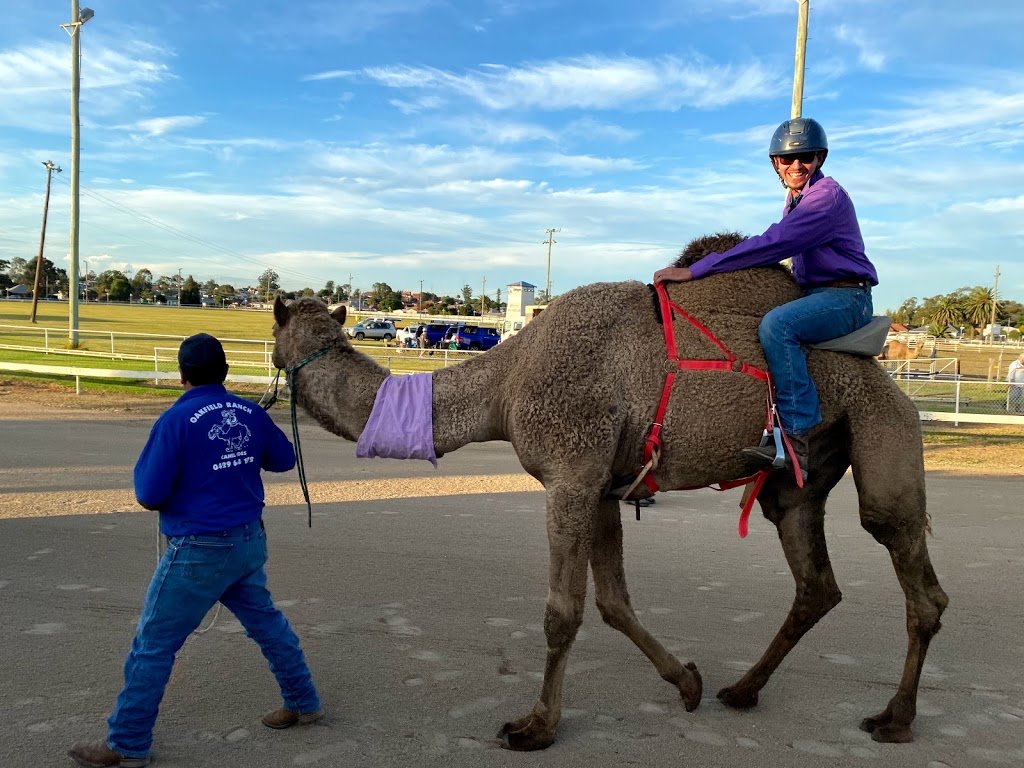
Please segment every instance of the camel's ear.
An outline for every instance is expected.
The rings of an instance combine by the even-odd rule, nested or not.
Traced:
[[[275,299],[274,308],[274,313],[275,319],[279,327],[283,327],[287,324],[288,318],[287,306],[279,294]]]
[[[347,311],[345,305],[341,305],[332,312],[330,314],[333,319],[340,325],[344,325]]]

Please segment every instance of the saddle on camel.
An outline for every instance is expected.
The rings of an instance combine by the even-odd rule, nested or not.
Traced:
[[[602,620],[631,639],[650,660],[661,677],[677,688],[688,712],[699,706],[703,682],[694,663],[677,660],[639,621],[630,602],[625,579],[620,503],[614,491],[646,466],[645,449],[653,423],[659,423],[659,459],[646,473],[659,488],[703,487],[750,476],[755,469],[740,451],[758,440],[766,428],[766,383],[741,366],[767,370],[756,330],[766,311],[801,295],[789,271],[777,266],[744,270],[667,286],[667,299],[699,323],[705,333],[676,311],[665,313],[647,285],[634,281],[585,285],[560,296],[518,334],[484,354],[432,373],[397,378],[352,347],[342,331],[345,308],[330,313],[316,298],[275,303],[274,364],[289,372],[294,400],[327,430],[360,445],[362,455],[380,453],[363,431],[382,434],[375,403],[397,387],[413,390],[405,414],[414,414],[416,442],[404,456],[434,459],[474,441],[504,440],[511,442],[524,469],[545,487],[550,564],[544,624],[548,652],[540,696],[528,714],[506,722],[499,732],[504,746],[518,750],[542,749],[553,743],[562,712],[562,689],[569,653],[583,617],[590,567]],[[863,719],[860,726],[881,742],[910,742],[922,665],[948,601],[929,559],[922,441],[917,409],[872,357],[811,350],[807,360],[820,396],[823,421],[812,431],[809,476],[802,488],[791,471],[767,474],[756,496],[765,518],[776,527],[797,586],[792,608],[760,659],[736,682],[719,690],[718,698],[730,707],[751,708],[771,676],[800,638],[841,601],[824,536],[825,503],[829,493],[852,465],[862,525],[889,553],[905,596],[908,640],[906,659],[896,692],[881,711]],[[722,365],[696,368],[668,360],[663,322],[671,322],[679,361],[721,361]],[[633,488],[638,499],[655,493],[645,480]],[[659,420],[658,414],[669,372],[675,373]],[[715,238],[705,238],[701,247],[715,249]]]

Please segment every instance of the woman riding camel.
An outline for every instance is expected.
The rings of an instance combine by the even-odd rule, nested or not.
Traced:
[[[787,192],[783,218],[760,235],[750,238],[724,253],[712,253],[689,267],[669,267],[654,273],[655,282],[685,282],[714,274],[770,265],[790,257],[795,278],[805,296],[767,312],[759,327],[759,336],[774,384],[779,416],[802,468],[808,467],[808,432],[821,422],[818,394],[809,373],[803,345],[822,342],[849,334],[866,325],[872,318],[871,287],[878,284],[876,270],[867,257],[851,197],[833,178],[824,176],[820,170],[828,154],[827,136],[819,123],[811,118],[797,118],[781,123],[770,140],[769,157]],[[746,448],[742,453],[762,463],[771,463],[775,457],[775,445]],[[786,466],[792,468],[787,452]]]

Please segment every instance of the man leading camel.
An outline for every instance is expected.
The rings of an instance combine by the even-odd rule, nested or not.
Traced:
[[[819,123],[811,118],[798,118],[781,123],[772,137],[769,150],[771,162],[787,192],[783,218],[760,235],[748,239],[724,253],[712,253],[689,267],[669,267],[654,273],[655,282],[685,282],[714,274],[770,265],[791,257],[793,275],[805,293],[801,298],[768,311],[759,327],[759,336],[774,383],[780,421],[789,436],[801,467],[808,466],[808,432],[822,420],[817,392],[811,379],[802,345],[822,342],[852,333],[872,320],[871,287],[878,284],[876,270],[867,257],[853,203],[844,189],[833,178],[824,176],[820,170],[828,154],[827,136]],[[771,463],[775,457],[774,445],[744,449],[743,454],[763,463]],[[786,467],[792,467],[787,454]]]

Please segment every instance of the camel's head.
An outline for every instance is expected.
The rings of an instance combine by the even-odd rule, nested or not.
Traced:
[[[277,368],[287,368],[298,363],[311,354],[323,348],[349,344],[342,330],[347,311],[343,305],[331,313],[323,302],[314,298],[304,298],[287,303],[278,296],[274,305],[275,324],[273,328],[275,343],[272,360]]]

